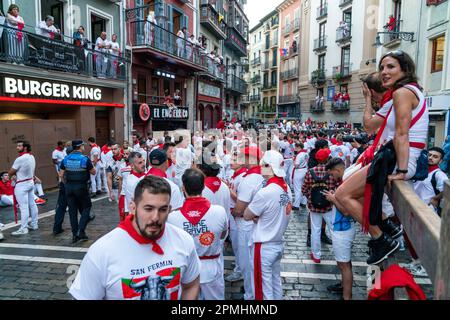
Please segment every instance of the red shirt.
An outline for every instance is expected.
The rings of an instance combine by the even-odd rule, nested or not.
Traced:
[[[11,185],[11,181],[7,181],[5,184],[3,181],[0,181],[0,195],[3,195],[12,196],[14,191],[12,186]]]
[[[225,125],[225,122],[221,120],[217,123],[217,129],[224,129]]]

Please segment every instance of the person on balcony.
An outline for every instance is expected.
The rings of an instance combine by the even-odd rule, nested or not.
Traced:
[[[154,45],[153,40],[154,42],[154,34],[155,26],[157,26],[157,22],[156,20],[154,11],[150,11],[145,22],[144,31],[144,44],[146,45],[150,45],[150,46]]]
[[[100,77],[106,77],[107,68],[108,64],[108,56],[101,53],[105,53],[108,54],[110,49],[111,49],[111,45],[109,41],[107,39],[107,34],[104,30],[99,37],[97,39],[95,45],[95,49],[96,53],[95,54],[96,66],[97,76]]]
[[[174,100],[170,94],[169,90],[167,88],[164,92],[164,100],[163,104],[167,106],[169,109],[169,111],[172,111],[175,107]]]
[[[110,74],[111,78],[116,78],[117,74],[117,71],[119,67],[119,63],[118,59],[121,55],[120,46],[117,41],[117,37],[118,38],[116,34],[113,34],[111,39],[110,46]]]
[[[54,17],[50,15],[47,15],[44,21],[39,22],[39,23],[36,29],[36,34],[47,38],[54,39],[56,34],[60,34],[61,31],[54,26]]]
[[[350,96],[347,89],[343,89],[345,90],[343,94],[342,95],[342,100],[345,107],[348,107],[350,102]]]
[[[6,18],[6,22],[7,30],[6,28],[7,40],[7,61],[15,64],[19,63],[19,64],[23,65],[24,60],[25,56],[25,48],[27,48],[27,40],[24,33],[20,31],[22,31],[25,25],[24,19],[19,15],[20,10],[18,6],[14,4],[11,4],[8,9]]]
[[[174,99],[173,98],[175,107],[181,106],[182,99],[180,90],[178,89],[175,90]]]
[[[185,44],[187,36],[187,31],[186,27],[183,27],[182,29],[178,31],[177,36],[176,42],[177,46],[177,55],[180,57],[185,58],[186,48],[185,49]]]
[[[298,48],[297,42],[295,39],[292,44],[292,52],[295,53],[296,53]]]
[[[83,26],[79,26],[78,30],[73,34],[73,44],[76,46],[82,47],[86,48],[89,41],[86,37],[85,34],[85,29]]]
[[[388,19],[388,23],[384,26],[384,29],[386,29],[390,32],[391,32],[395,31],[396,25],[397,22],[395,17],[392,15],[390,15]]]
[[[186,47],[186,55],[188,60],[193,60],[193,53],[195,49],[196,43],[196,42],[194,34],[191,34],[188,39]]]
[[[320,109],[321,108],[323,107],[324,98],[322,93],[320,91],[317,96],[315,98],[315,104],[316,108]]]

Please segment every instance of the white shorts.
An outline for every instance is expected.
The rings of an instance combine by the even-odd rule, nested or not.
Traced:
[[[356,228],[354,223],[352,223],[352,227],[346,231],[332,231],[332,244],[333,250],[335,257],[336,262],[343,262],[343,263],[351,261],[352,249],[353,242],[356,236]]]

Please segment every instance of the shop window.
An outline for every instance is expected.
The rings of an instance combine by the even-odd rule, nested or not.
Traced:
[[[154,78],[153,80],[152,78],[151,95],[152,103],[158,104],[159,102],[159,95],[160,97],[159,88],[159,80],[158,78]]]
[[[445,37],[443,36],[438,38],[437,38],[432,41],[432,64],[431,71],[432,73],[437,72],[441,72],[443,69],[444,56],[445,44]]]

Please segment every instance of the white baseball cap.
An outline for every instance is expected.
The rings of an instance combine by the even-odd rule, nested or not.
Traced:
[[[278,152],[274,150],[270,150],[266,151],[262,159],[261,160],[261,164],[262,166],[266,165],[270,165],[271,168],[276,176],[279,177],[283,178],[287,175],[286,174],[284,166],[284,159],[282,155]]]

